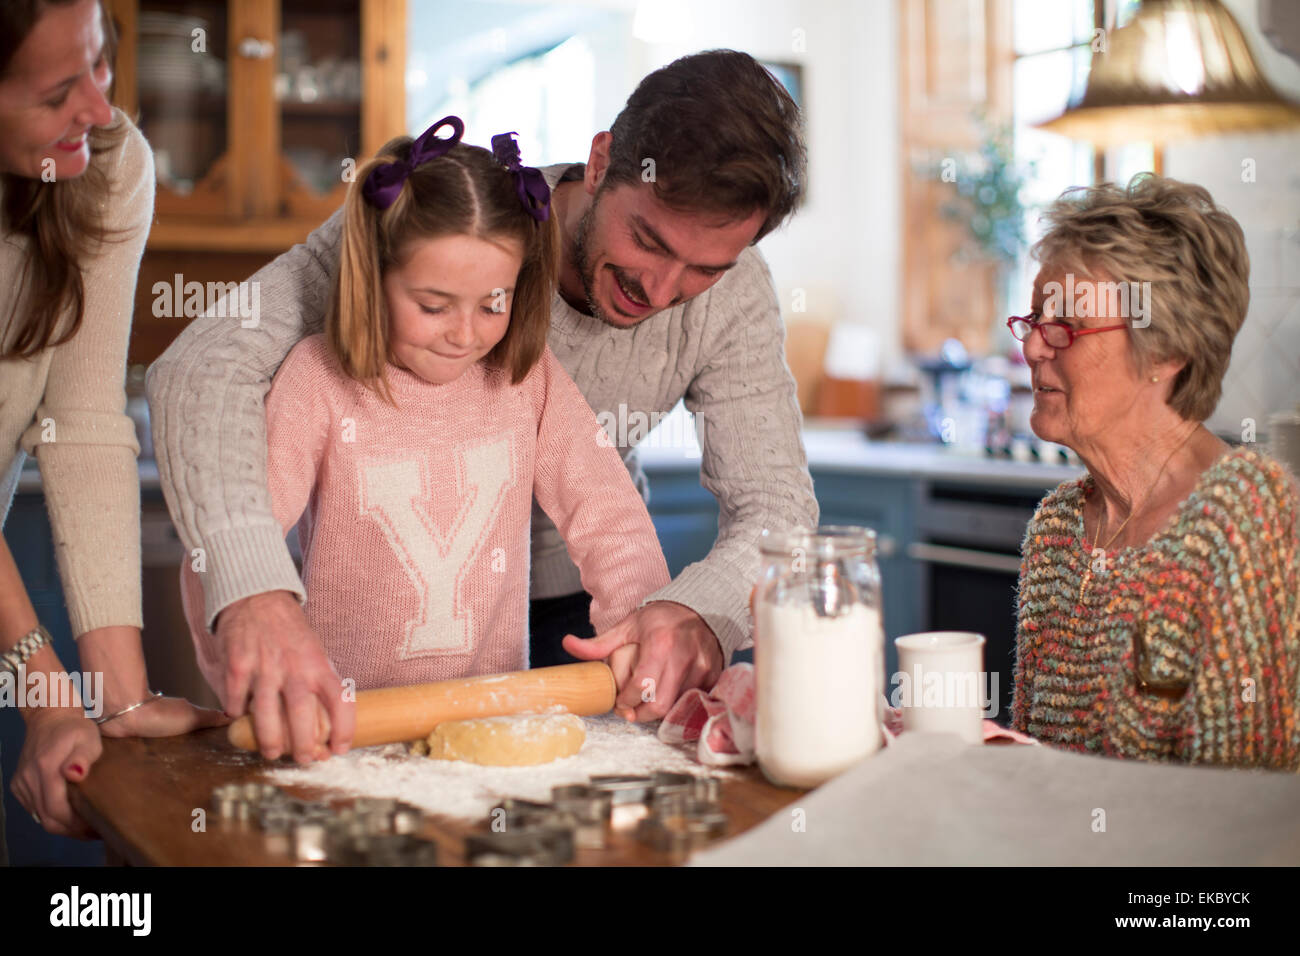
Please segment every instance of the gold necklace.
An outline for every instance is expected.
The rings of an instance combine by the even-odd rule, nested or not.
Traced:
[[[1150,487],[1140,506],[1131,507],[1129,514],[1114,533],[1102,547],[1103,551],[1109,551],[1111,546],[1134,516],[1148,504],[1170,461],[1184,446],[1200,426],[1196,424],[1166,458]],[[1078,603],[1082,604],[1086,590],[1091,582],[1093,575],[1092,569],[1093,555],[1097,547],[1105,520],[1105,508],[1103,502],[1100,509],[1099,524],[1095,534],[1092,548],[1087,551],[1086,564],[1079,591]],[[1083,541],[1086,547],[1086,536]]]

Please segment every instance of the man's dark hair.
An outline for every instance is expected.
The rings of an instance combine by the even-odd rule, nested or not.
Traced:
[[[793,212],[803,196],[807,163],[799,108],[779,82],[750,55],[730,50],[713,50],[685,56],[643,78],[614,122],[607,181],[610,185],[642,183],[644,160],[654,160],[654,195],[676,210],[713,212],[743,218],[760,209],[766,214],[754,242],[773,230]]]

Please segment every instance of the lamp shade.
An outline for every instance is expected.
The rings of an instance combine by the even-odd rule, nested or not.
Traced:
[[[1060,117],[1037,125],[1041,128],[1105,147],[1136,141],[1150,141],[1160,144],[1193,137],[1300,127],[1300,106],[1282,98],[1262,74],[1235,19],[1218,0],[1146,0],[1128,24],[1100,38],[1106,42],[1095,45],[1086,87]]]

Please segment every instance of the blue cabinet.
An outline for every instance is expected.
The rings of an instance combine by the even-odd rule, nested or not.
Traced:
[[[647,468],[646,473],[650,483],[649,510],[665,555],[670,575],[675,577],[687,566],[706,557],[717,538],[719,510],[716,499],[700,485],[698,469],[678,467]]]
[[[883,614],[886,643],[886,674],[896,671],[896,656],[892,641],[900,635],[925,630],[921,609],[917,599],[919,570],[915,562],[906,555],[906,547],[914,538],[914,481],[907,478],[869,475],[846,471],[812,468],[814,491],[820,507],[820,523],[824,525],[854,525],[872,528],[877,534],[877,560],[881,571]]]
[[[860,473],[812,468],[814,491],[821,509],[820,523],[867,526],[877,531],[880,552],[878,556],[882,576],[885,632],[887,638],[886,667],[891,674],[895,667],[892,639],[903,633],[922,630],[915,598],[917,568],[905,555],[905,544],[912,540],[912,482],[905,478],[867,476]],[[700,485],[698,469],[675,463],[671,465],[649,465],[644,468],[650,483],[649,509],[672,576],[678,574],[686,566],[705,557],[717,539],[718,507],[715,498]],[[747,651],[735,660],[750,659]]]

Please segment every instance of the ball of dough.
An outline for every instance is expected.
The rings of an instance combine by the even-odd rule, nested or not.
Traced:
[[[585,742],[585,729],[582,719],[572,714],[528,714],[443,722],[436,727],[428,738],[429,758],[459,760],[490,766],[523,766],[540,764],[576,754]]]

